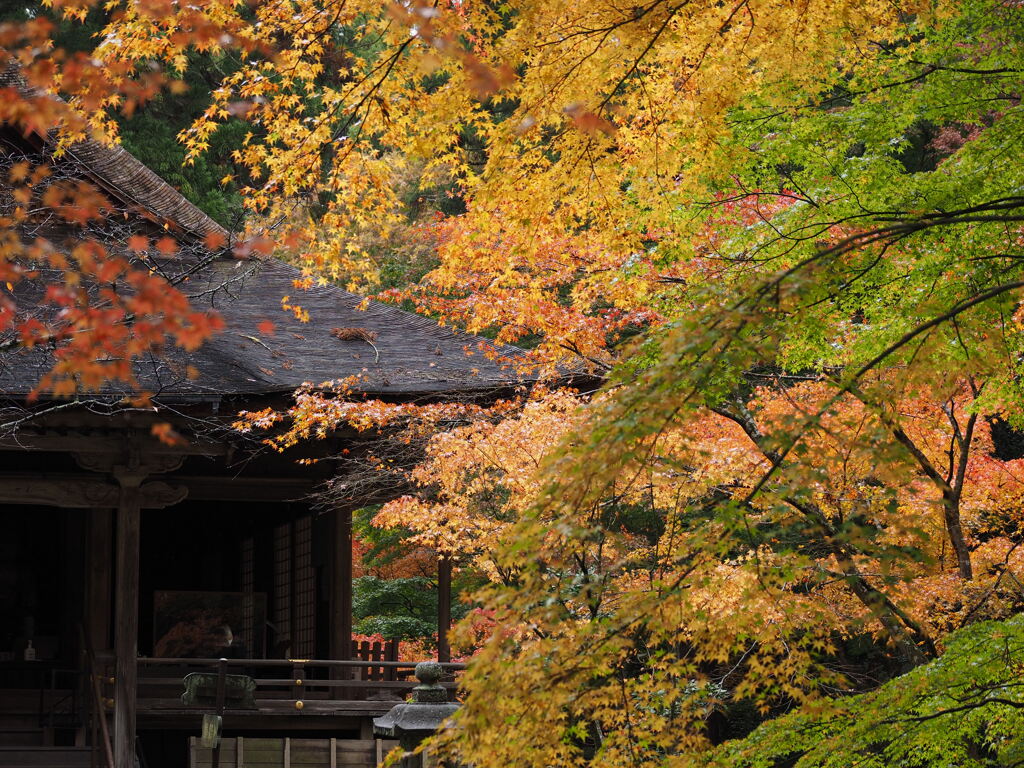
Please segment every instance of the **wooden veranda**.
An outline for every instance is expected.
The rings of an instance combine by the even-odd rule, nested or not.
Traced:
[[[11,613],[31,612],[37,657],[0,659],[0,746],[92,747],[78,759],[106,768],[108,743],[113,767],[134,766],[136,734],[161,734],[159,752],[175,752],[164,743],[169,733],[179,733],[177,753],[183,758],[188,736],[197,735],[201,717],[224,703],[182,703],[183,679],[192,672],[244,674],[255,682],[255,706],[223,708],[225,733],[274,734],[323,732],[337,738],[369,739],[371,718],[384,713],[411,688],[412,662],[397,661],[397,645],[352,641],[352,547],[351,508],[316,512],[304,498],[331,470],[299,467],[292,456],[269,454],[229,468],[226,452],[230,446],[191,435],[187,445],[169,447],[150,435],[146,427],[156,414],[85,415],[63,410],[0,445],[0,522],[5,526],[8,546],[21,552],[8,566],[36,597]],[[224,650],[230,659],[161,656],[154,620],[154,598],[162,589],[270,596],[270,610],[264,627],[235,627],[236,641]],[[439,562],[439,591],[449,591],[450,568]],[[37,754],[67,761],[69,753],[44,749]],[[447,603],[442,599],[438,626],[448,626]],[[15,655],[22,657],[26,643],[16,643]],[[441,661],[447,661],[447,644],[441,642]]]

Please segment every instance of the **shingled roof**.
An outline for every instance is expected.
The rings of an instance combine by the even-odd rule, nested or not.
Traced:
[[[290,391],[305,382],[314,382],[355,376],[361,391],[386,395],[464,393],[513,384],[514,372],[505,364],[488,359],[479,346],[491,347],[481,339],[440,326],[432,320],[373,300],[362,310],[363,298],[328,284],[298,291],[293,283],[302,277],[297,269],[272,259],[251,263],[223,259],[214,262],[201,276],[209,287],[212,305],[220,312],[226,323],[225,331],[210,339],[189,362],[201,373],[196,380],[176,384],[194,391],[248,393]],[[281,298],[287,295],[310,315],[310,322],[302,322],[292,313],[281,310]],[[339,338],[338,329],[362,329],[370,339]],[[274,324],[273,333],[261,333],[259,329],[264,320]],[[502,348],[502,356],[514,355],[517,350]],[[192,294],[203,285],[192,281]],[[221,285],[231,285],[228,291],[215,290]]]
[[[225,320],[225,329],[191,354],[176,348],[137,362],[136,371],[140,386],[165,403],[219,398],[225,396],[290,392],[300,385],[356,377],[356,391],[399,399],[414,396],[470,395],[512,386],[518,379],[506,360],[518,351],[504,346],[498,352],[505,361],[490,359],[481,347],[493,352],[490,342],[440,326],[432,320],[373,300],[363,309],[362,297],[329,285],[298,291],[293,283],[302,276],[298,270],[272,258],[249,262],[225,258],[213,260],[186,285],[195,306],[210,306]],[[11,349],[0,354],[0,393],[7,396],[26,396],[54,362],[47,349]],[[31,292],[41,294],[46,285],[40,280],[33,285],[19,284],[18,303],[32,305]],[[286,295],[310,315],[308,323],[281,308],[281,298]],[[337,333],[342,329],[358,329],[364,333]]]
[[[195,306],[217,309],[225,321],[225,330],[190,355],[175,349],[164,357],[138,361],[139,384],[165,403],[237,395],[289,392],[302,384],[357,377],[359,391],[396,398],[480,392],[513,385],[516,377],[509,366],[482,353],[482,339],[446,328],[429,319],[373,300],[364,305],[362,297],[330,285],[318,285],[306,290],[295,287],[302,276],[295,268],[273,258],[245,260],[196,251],[205,236],[214,231],[227,238],[229,233],[123,148],[85,140],[52,161],[67,173],[88,179],[132,211],[131,220],[140,227],[167,226],[179,239],[192,241],[192,257],[200,267],[183,287]],[[48,352],[38,348],[9,350],[0,355],[0,393],[18,398],[29,393],[52,363]],[[301,322],[292,312],[282,309],[282,297],[287,296],[309,314],[310,322]],[[0,87],[24,89],[24,82],[9,71],[0,76]],[[41,286],[22,286],[17,300],[28,307]],[[53,147],[53,137],[42,137],[44,155]],[[504,346],[501,356],[514,355],[519,351]],[[362,329],[349,335],[336,329]]]

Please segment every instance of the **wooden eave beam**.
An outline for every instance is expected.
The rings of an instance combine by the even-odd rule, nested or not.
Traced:
[[[124,450],[125,440],[124,431],[77,431],[65,433],[53,432],[21,432],[16,435],[0,438],[0,451],[36,451],[119,454]],[[227,447],[221,443],[192,442],[186,445],[166,445],[153,438],[139,448],[147,455],[160,456],[179,455],[219,456],[227,453]]]
[[[120,502],[121,490],[119,484],[98,479],[96,475],[22,473],[0,475],[0,504],[37,505],[85,509],[116,508]],[[142,508],[159,509],[177,504],[185,498],[187,491],[186,487],[157,480],[143,483],[136,491]]]
[[[309,480],[286,478],[167,475],[164,480],[155,480],[143,483],[140,489],[142,507],[147,509],[162,508],[178,503],[186,498],[195,501],[221,501],[262,503],[303,501],[315,490],[316,483]],[[0,504],[35,504],[68,508],[110,508],[118,506],[119,486],[95,474],[60,473],[46,474],[24,472],[0,474]]]
[[[285,478],[171,475],[167,481],[187,488],[189,500],[204,501],[230,501],[251,503],[301,501],[307,498],[321,481],[317,480]]]

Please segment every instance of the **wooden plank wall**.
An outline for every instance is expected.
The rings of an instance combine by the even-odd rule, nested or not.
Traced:
[[[384,741],[378,750],[379,740],[334,739],[262,738],[237,737],[221,739],[218,768],[376,768],[381,754],[386,755],[398,742]],[[190,768],[213,768],[213,749],[200,746],[198,737],[190,737]]]

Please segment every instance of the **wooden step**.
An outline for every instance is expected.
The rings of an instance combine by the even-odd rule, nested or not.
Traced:
[[[0,765],[4,768],[90,768],[90,749],[86,747],[0,747]]]

